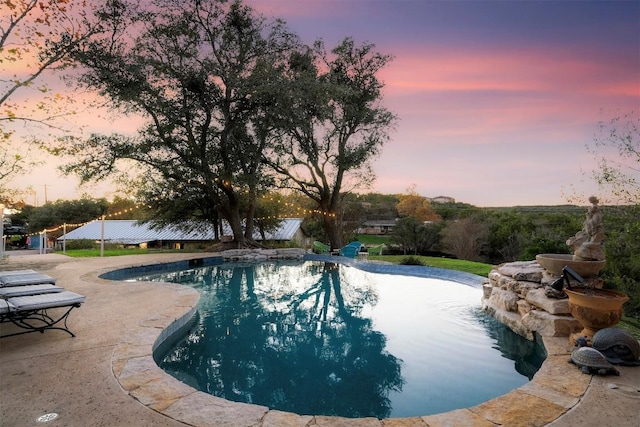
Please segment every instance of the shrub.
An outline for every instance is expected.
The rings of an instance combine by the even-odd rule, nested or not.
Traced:
[[[424,266],[425,264],[421,261],[419,257],[413,256],[408,256],[404,258],[400,261],[400,265],[417,265]]]
[[[94,241],[90,239],[79,239],[77,240],[70,240],[65,242],[65,248],[69,250],[86,249],[94,249],[100,246]]]
[[[553,253],[554,254],[569,254],[570,252],[569,248],[564,240],[556,239],[551,239],[543,237],[533,237],[523,250],[523,254],[519,258],[520,261],[534,260],[537,254]]]

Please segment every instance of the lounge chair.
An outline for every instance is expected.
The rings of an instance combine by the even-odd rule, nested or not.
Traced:
[[[314,241],[313,244],[313,252],[317,254],[328,254],[330,251],[330,246],[318,241]]]
[[[6,271],[0,272],[0,287],[21,286],[25,285],[48,284],[55,284],[56,280],[52,277],[32,270],[15,270],[13,271]]]
[[[18,332],[0,335],[1,338],[33,332],[43,332],[48,329],[65,331],[75,338],[75,335],[68,329],[67,319],[72,309],[80,306],[85,301],[85,297],[73,292],[56,289],[49,293],[10,297],[0,300],[0,323],[10,322],[25,330]],[[52,314],[50,309],[63,309],[62,315],[59,310]]]
[[[379,244],[381,245],[373,246],[368,248],[367,251],[369,255],[379,256],[383,255],[383,249],[385,248],[385,244]]]
[[[359,241],[354,241],[342,247],[339,251],[339,255],[344,257],[355,258],[359,253],[362,245]]]
[[[43,332],[48,329],[63,330],[71,335],[76,336],[67,328],[67,319],[72,309],[78,307],[85,301],[85,297],[74,292],[66,291],[61,287],[55,285],[55,279],[51,277],[32,270],[0,271],[0,323],[11,323],[25,330],[1,335],[0,338],[34,332]]]
[[[25,269],[21,270],[16,270],[0,271],[0,283],[4,277],[11,276],[21,274],[27,274],[38,273],[34,270],[30,269]]]
[[[0,287],[0,298],[5,299],[21,296],[27,296],[40,294],[61,292],[65,290],[61,287],[50,284],[37,284],[35,285],[13,286],[4,287]]]

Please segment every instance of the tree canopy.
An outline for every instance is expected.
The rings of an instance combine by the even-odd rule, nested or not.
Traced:
[[[194,227],[205,222],[215,226],[219,215],[228,221],[240,246],[253,235],[253,219],[257,197],[270,183],[270,176],[263,171],[262,153],[265,148],[269,112],[273,107],[273,75],[284,60],[284,54],[297,44],[297,38],[278,21],[268,22],[240,2],[157,0],[142,10],[127,2],[110,3],[100,14],[113,31],[108,37],[94,38],[73,55],[87,70],[80,82],[99,91],[125,112],[132,112],[147,118],[147,124],[136,137],[117,135],[95,135],[87,141],[74,141],[64,146],[65,154],[77,156],[65,168],[65,172],[78,174],[83,181],[99,179],[116,171],[119,159],[131,159],[139,166],[139,195],[157,213],[152,219],[158,222],[172,221],[186,227]]]
[[[107,31],[80,45],[72,57],[85,68],[80,83],[105,95],[121,112],[141,115],[147,121],[136,137],[123,135],[94,135],[86,141],[66,140],[51,150],[72,156],[64,171],[78,175],[84,183],[118,173],[124,159],[135,162],[135,176],[126,177],[142,202],[151,208],[153,223],[178,223],[184,228],[216,226],[220,217],[228,222],[239,247],[251,243],[258,199],[276,184],[300,191],[312,199],[326,218],[325,227],[333,245],[340,246],[341,240],[334,217],[346,186],[371,182],[370,161],[388,138],[386,131],[396,117],[379,105],[382,85],[375,75],[391,58],[376,52],[371,44],[359,46],[347,38],[329,54],[321,41],[308,48],[280,20],[268,21],[240,1],[156,0],[141,7],[127,0],[110,2],[96,14]]]
[[[17,194],[7,189],[6,182],[21,172],[31,157],[31,143],[25,139],[27,134],[18,135],[14,125],[19,122],[28,134],[30,128],[46,128],[58,135],[67,131],[60,123],[59,117],[74,113],[66,107],[65,97],[53,87],[44,83],[41,76],[49,70],[58,72],[71,64],[70,52],[86,39],[101,31],[100,22],[89,18],[91,14],[90,6],[83,0],[0,0],[0,88],[0,180],[0,192],[4,203],[11,203]]]
[[[30,232],[39,232],[48,228],[57,228],[64,224],[78,224],[95,220],[107,212],[108,202],[104,199],[98,199],[84,198],[77,200],[59,200],[55,202],[50,202],[45,204],[40,207],[29,209],[28,225],[27,230]],[[61,235],[63,230],[59,229],[55,234]]]
[[[407,192],[407,194],[400,195],[397,207],[398,214],[402,217],[412,217],[422,221],[438,221],[442,218],[432,209],[431,204],[427,198],[418,194],[415,190],[415,187],[410,187]]]
[[[593,176],[596,182],[604,189],[609,190],[617,198],[616,202],[620,202],[624,204],[640,204],[640,112],[631,112],[615,116],[599,123],[598,131],[590,149],[598,161],[598,168],[593,171]]]
[[[339,247],[342,243],[342,235],[336,216],[340,209],[341,195],[346,192],[370,184],[375,177],[371,169],[371,162],[379,153],[383,145],[389,138],[388,132],[397,118],[381,105],[383,83],[377,78],[377,73],[386,66],[392,58],[376,51],[373,44],[357,45],[351,38],[346,38],[329,53],[322,41],[317,41],[313,46],[291,57],[283,85],[288,89],[282,92],[284,99],[278,132],[272,134],[273,141],[265,158],[266,163],[276,172],[281,186],[299,191],[313,200],[322,213],[324,229],[332,247]]]

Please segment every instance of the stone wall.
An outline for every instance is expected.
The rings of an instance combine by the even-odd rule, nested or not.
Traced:
[[[491,271],[488,278],[488,282],[483,285],[483,309],[515,332],[531,340],[535,338],[535,333],[545,337],[563,337],[582,330],[582,326],[570,313],[567,298],[560,299],[548,297],[545,291],[545,287],[550,285],[558,278],[549,273],[535,261],[504,263]]]
[[[271,259],[302,259],[305,253],[304,249],[298,248],[282,248],[278,249],[233,249],[220,252],[225,261],[235,261],[256,262],[265,261]]]

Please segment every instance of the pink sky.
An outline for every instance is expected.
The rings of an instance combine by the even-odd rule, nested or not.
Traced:
[[[599,121],[609,119],[612,115],[640,111],[640,2],[468,1],[382,0],[247,0],[249,4],[269,17],[280,17],[308,44],[321,37],[330,48],[349,35],[357,42],[373,42],[381,52],[393,55],[394,59],[381,75],[385,85],[383,104],[400,118],[395,132],[375,163],[376,181],[371,191],[386,193],[404,193],[413,184],[418,193],[428,197],[444,195],[479,206],[549,205],[564,204],[573,193],[586,197],[592,194],[602,195],[590,177],[596,163],[585,147],[592,142]],[[29,184],[42,194],[46,182],[49,199],[76,197],[84,190],[76,190],[74,180],[58,180],[52,163],[46,173],[23,179],[22,184]],[[101,188],[90,191],[94,197],[110,196]],[[100,129],[119,126],[103,122]]]

